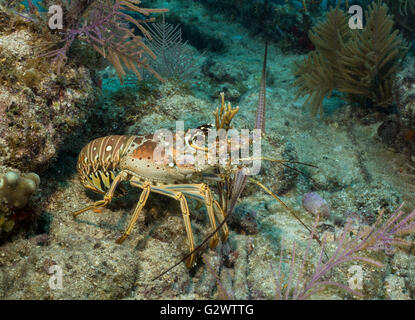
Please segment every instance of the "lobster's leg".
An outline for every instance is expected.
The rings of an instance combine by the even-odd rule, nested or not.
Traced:
[[[213,201],[214,205],[217,219],[218,219],[219,223],[223,223],[222,222],[225,218],[224,212],[219,204],[216,200]],[[224,223],[222,227],[222,242],[225,242],[227,239],[229,235],[229,231],[228,227],[226,223]]]
[[[193,234],[191,226],[190,217],[190,213],[188,207],[187,201],[183,193],[179,191],[171,190],[167,190],[158,185],[156,193],[162,194],[173,198],[179,201],[181,209],[185,227],[186,232],[189,244],[189,252],[194,251],[194,241]],[[195,255],[192,253],[186,261],[186,265],[189,269],[192,266],[195,260]]]
[[[180,203],[181,209],[184,222],[187,235],[189,243],[189,250],[190,252],[194,251],[194,242],[192,230],[190,220],[190,213],[188,207],[187,201],[183,193],[179,192],[176,194],[176,198]],[[195,255],[193,254],[187,259],[186,264],[186,268],[191,268],[195,260]]]
[[[141,185],[137,184],[133,184],[131,185],[137,186],[143,189],[142,193],[141,193],[139,201],[135,209],[132,217],[126,230],[122,236],[118,239],[117,238],[116,243],[121,244],[130,234],[142,210],[145,205],[151,190],[151,186],[149,182],[146,182]]]
[[[126,173],[122,171],[114,178],[114,179],[109,189],[104,196],[104,199],[102,200],[97,201],[93,204],[86,207],[73,213],[73,217],[75,218],[76,217],[80,214],[89,210],[98,208],[103,207],[107,205],[111,202],[115,192],[116,188],[119,184],[122,181],[126,179]]]
[[[205,203],[207,210],[210,223],[212,230],[216,230],[216,223],[213,204],[214,202],[210,189],[206,184],[202,183],[202,184],[175,185],[169,185],[164,187],[169,190],[184,192],[184,194],[196,199],[199,200],[203,199]],[[210,248],[214,249],[217,245],[219,241],[219,236],[218,238],[217,232],[211,239],[209,244]]]
[[[184,194],[187,194],[187,190],[193,185],[167,185],[165,186],[153,186],[151,191],[156,193],[170,197],[175,199],[179,201],[182,213],[183,219],[188,240],[189,244],[189,252],[193,252],[195,247],[194,242],[193,234],[191,226],[190,217],[190,213],[188,207],[187,201]],[[190,268],[193,264],[195,260],[195,255],[191,254],[186,261],[186,267]],[[134,186],[139,186],[140,182],[136,183],[133,177],[130,183]],[[200,194],[197,198],[200,200]]]
[[[225,217],[223,211],[223,210],[218,202],[212,198],[211,193],[209,188],[205,185],[208,190],[208,194],[206,194],[205,201],[208,211],[209,216],[211,223],[212,230],[216,230],[216,224],[214,218],[215,215],[218,220],[220,224],[224,219]],[[229,234],[229,230],[227,225],[225,222],[221,228],[222,232],[222,242],[225,242],[227,239]],[[212,238],[210,245],[211,248],[215,248],[217,244],[218,240],[218,236],[216,235],[215,234]],[[212,199],[211,204],[211,208],[212,206],[214,210],[209,214],[209,208],[207,203],[210,202],[209,199]],[[212,245],[215,241],[217,243],[212,246]],[[200,187],[200,190],[203,190],[203,187]],[[190,193],[190,194],[194,195],[194,192]]]
[[[200,192],[203,196],[205,198],[205,202],[208,213],[209,218],[212,229],[212,231],[217,229],[216,228],[216,224],[214,211],[213,206],[213,198],[210,189],[206,184],[202,184],[200,187]],[[219,241],[219,238],[217,233],[215,233],[212,237],[209,244],[210,248],[215,249]]]

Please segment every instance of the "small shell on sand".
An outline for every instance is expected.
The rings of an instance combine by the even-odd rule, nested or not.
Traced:
[[[321,221],[329,218],[330,216],[330,211],[329,207],[327,203],[319,194],[315,192],[311,192],[304,195],[303,199],[302,204],[305,210],[309,212],[315,216],[319,216]]]

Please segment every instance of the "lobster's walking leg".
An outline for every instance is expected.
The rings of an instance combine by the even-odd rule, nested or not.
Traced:
[[[215,210],[216,216],[220,224],[225,218],[225,216],[223,210],[220,206],[218,202],[215,199],[213,202],[215,206],[213,206],[217,209]],[[225,242],[227,239],[229,235],[229,231],[228,227],[226,223],[224,223],[222,227],[222,242]]]
[[[89,210],[98,208],[103,207],[107,205],[111,202],[115,192],[116,188],[119,184],[122,181],[126,179],[126,173],[122,171],[121,171],[113,180],[109,189],[104,196],[104,199],[102,200],[97,201],[93,204],[86,207],[73,213],[73,217],[75,218],[76,217],[80,214]]]
[[[132,185],[137,186],[143,189],[142,193],[141,193],[139,201],[135,209],[132,217],[125,232],[124,233],[120,238],[116,240],[116,243],[121,244],[130,234],[142,210],[145,205],[151,190],[150,182],[146,182],[141,185],[132,184]]]
[[[180,192],[176,194],[176,199],[180,201],[180,204],[183,218],[187,235],[189,243],[189,251],[192,252],[194,251],[194,242],[192,230],[190,220],[190,213],[188,207],[187,201],[183,193]],[[195,255],[191,254],[187,260],[185,265],[189,268],[192,266],[195,260]]]
[[[194,239],[190,219],[190,213],[188,207],[187,201],[181,189],[187,189],[188,185],[183,188],[180,187],[182,186],[168,185],[166,186],[156,186],[152,187],[152,191],[175,199],[179,201],[182,213],[183,219],[188,240],[189,244],[189,252],[194,252]],[[186,261],[186,267],[190,268],[193,264],[195,260],[195,255],[191,254]],[[177,189],[174,187],[178,187]],[[134,183],[131,184],[134,185]]]
[[[184,194],[190,197],[194,198],[198,200],[203,200],[205,203],[208,215],[212,230],[216,230],[216,223],[213,204],[214,202],[210,189],[206,184],[202,183],[203,184],[183,185],[177,185],[167,186],[166,188],[170,190],[180,191]],[[219,236],[218,238],[217,232],[211,239],[209,244],[210,248],[214,249],[217,245],[219,241]]]
[[[212,231],[216,230],[216,224],[214,211],[213,206],[213,200],[211,192],[209,188],[206,184],[202,184],[199,189],[205,200],[206,207],[207,209],[210,222],[212,229]],[[215,249],[219,241],[219,238],[217,233],[215,233],[212,237],[209,244],[210,248]]]

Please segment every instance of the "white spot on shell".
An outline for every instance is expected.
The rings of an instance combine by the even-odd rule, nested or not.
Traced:
[[[86,156],[84,159],[84,162],[87,162],[88,160],[88,158]]]
[[[319,194],[315,192],[304,194],[302,203],[304,208],[305,209],[309,212],[315,216],[320,216],[320,219],[328,219],[330,216],[330,209],[326,201]]]
[[[112,150],[112,146],[107,146],[106,149],[107,153],[108,152]]]

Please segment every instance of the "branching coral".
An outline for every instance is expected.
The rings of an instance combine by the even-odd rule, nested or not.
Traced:
[[[20,174],[16,172],[10,171],[0,177],[0,202],[4,202],[10,209],[14,209],[23,208],[28,202],[30,198],[40,185],[40,179],[38,175],[34,173]],[[6,211],[2,209],[0,212],[0,236],[3,231],[7,233],[13,229],[15,223],[14,219],[10,218]]]
[[[415,31],[415,24],[414,20],[415,14],[415,0],[385,0],[386,3],[395,17],[395,21],[398,25],[403,33],[405,33],[409,37],[413,37],[412,35]]]
[[[148,46],[154,54],[158,57],[150,63],[154,70],[160,75],[165,78],[178,79],[184,80],[190,78],[196,70],[198,59],[193,58],[187,45],[187,41],[182,41],[182,31],[178,24],[175,26],[166,22],[163,14],[163,21],[147,25],[148,30],[153,40],[148,41]]]
[[[393,19],[388,13],[387,6],[378,1],[371,4],[366,12],[366,25],[363,30],[351,30],[348,25],[348,17],[338,6],[327,13],[327,19],[314,27],[310,33],[310,38],[316,48],[298,67],[295,73],[297,77],[295,84],[298,88],[297,98],[301,96],[308,96],[306,103],[310,102],[312,114],[323,113],[323,101],[325,97],[329,97],[335,88],[346,95],[346,100],[363,103],[368,100],[377,106],[388,107],[392,102],[392,85],[395,74],[398,70],[407,52],[409,45],[401,36],[398,31],[393,29]]]
[[[34,173],[20,174],[16,172],[8,171],[4,176],[0,178],[0,200],[4,200],[10,207],[21,208],[25,206],[34,192],[35,192],[38,187],[40,183],[40,179],[38,175]]]
[[[313,115],[323,112],[323,99],[330,96],[332,92],[339,84],[338,76],[341,68],[339,61],[342,45],[350,37],[348,24],[346,14],[338,9],[334,9],[327,13],[327,18],[326,22],[316,25],[308,35],[317,50],[311,52],[301,65],[300,63],[296,72],[297,79],[295,85],[299,87],[297,97],[307,95],[309,96],[306,103],[310,102],[310,105]]]
[[[399,13],[403,16],[405,16],[411,13],[415,13],[415,0],[389,0],[386,2],[390,2],[392,4],[397,6],[399,10]]]

